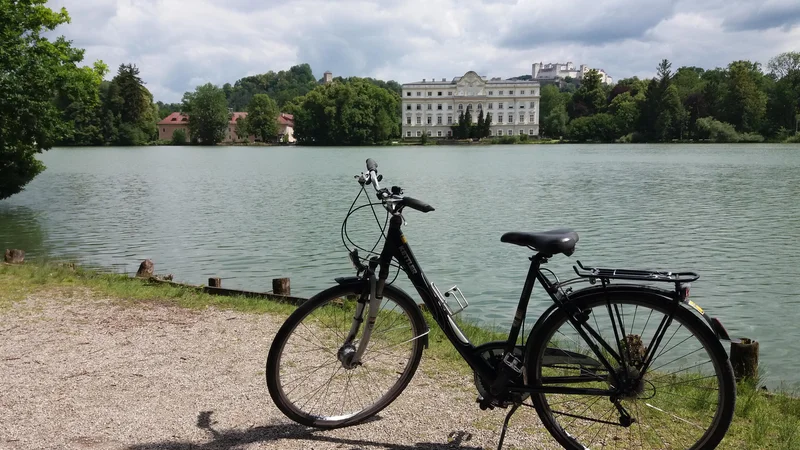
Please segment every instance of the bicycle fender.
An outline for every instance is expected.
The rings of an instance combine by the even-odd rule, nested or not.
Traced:
[[[651,286],[626,284],[610,284],[605,287],[601,286],[593,286],[578,290],[569,295],[569,299],[579,299],[585,296],[602,294],[604,292],[614,293],[618,292],[633,293],[640,293],[659,297],[666,303],[671,303],[675,301],[675,292]],[[710,316],[700,307],[692,301],[685,299],[680,302],[680,306],[697,314],[704,319],[705,323],[718,339],[723,340],[730,341],[731,339],[724,327],[718,319]]]
[[[401,289],[392,285],[388,284],[384,286],[384,292],[389,292],[391,296],[412,305],[411,309],[411,313],[418,317],[425,325],[424,336],[420,338],[422,341],[425,349],[429,348],[429,343],[428,339],[429,328],[428,323],[425,319],[421,309],[415,300]],[[352,284],[357,285],[361,285],[365,280],[355,276],[350,276],[348,277],[338,277],[334,280],[340,285],[348,285]]]

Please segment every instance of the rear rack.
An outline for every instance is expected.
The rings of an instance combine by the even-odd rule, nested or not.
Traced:
[[[577,261],[578,267],[572,266],[579,277],[593,279],[599,279],[603,280],[614,279],[632,280],[676,283],[676,284],[693,282],[699,279],[699,275],[693,272],[680,272],[654,271],[630,269],[617,269],[586,267],[582,265],[580,261]]]

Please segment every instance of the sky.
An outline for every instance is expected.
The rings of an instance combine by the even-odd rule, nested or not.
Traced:
[[[56,29],[56,34],[73,41],[73,45],[86,50],[84,63],[102,60],[115,72],[120,63],[135,63],[156,100],[178,103],[185,92],[209,81],[220,86],[246,76],[285,69],[308,62],[318,80],[326,70],[337,76],[363,76],[406,83],[433,78],[453,78],[473,69],[482,76],[507,78],[531,73],[532,62],[570,62],[603,69],[616,80],[633,76],[652,77],[660,60],[669,58],[674,69],[681,66],[724,67],[731,61],[744,59],[762,63],[784,51],[800,51],[800,0],[370,0],[50,0],[49,8],[66,7],[73,21]]]

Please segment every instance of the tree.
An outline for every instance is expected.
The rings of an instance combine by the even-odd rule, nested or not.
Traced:
[[[724,109],[723,119],[734,126],[739,132],[752,132],[760,130],[766,113],[767,97],[765,93],[759,89],[758,83],[763,76],[758,65],[747,61],[736,61],[728,65],[728,76],[727,91],[723,101]]]
[[[189,117],[189,130],[193,141],[198,141],[204,145],[215,145],[223,140],[231,117],[223,91],[210,83],[196,87],[195,92],[188,92],[184,94],[182,101],[182,112]]]
[[[43,34],[70,20],[66,8],[56,12],[45,6],[46,0],[0,0],[0,80],[0,200],[21,191],[45,167],[34,155],[50,148],[69,134],[69,126],[63,122],[60,111],[53,99],[65,91],[67,82],[79,77],[77,64],[83,60],[83,50],[72,47],[70,42],[61,37],[49,41]]]
[[[56,97],[56,104],[61,112],[61,118],[67,126],[67,132],[59,142],[59,145],[101,145],[105,142],[101,122],[101,101],[99,89],[108,68],[102,61],[98,61],[91,67],[83,67],[77,70],[70,71],[63,90]]]
[[[571,101],[572,94],[564,92],[560,92],[556,86],[551,84],[545,84],[541,89],[540,113],[542,134],[551,137],[558,137],[566,135],[566,130],[568,119],[567,106]]]
[[[612,142],[615,138],[614,118],[610,114],[604,113],[600,113],[595,115],[578,118],[571,121],[568,128],[568,134],[571,139],[578,141],[589,141]]]
[[[635,128],[639,118],[640,107],[636,99],[631,95],[630,90],[620,95],[617,95],[612,101],[608,109],[613,118],[615,133],[617,137],[626,135],[635,131]]]
[[[247,108],[248,115],[245,119],[240,121],[238,134],[241,136],[253,135],[263,142],[274,142],[278,134],[278,126],[277,119],[280,113],[277,104],[267,94],[256,94],[250,102]]]
[[[603,88],[600,75],[597,70],[593,69],[585,74],[581,82],[581,86],[577,90],[572,96],[570,101],[567,106],[567,110],[571,117],[574,118],[595,114],[604,110],[606,105],[606,94]]]
[[[768,62],[767,67],[771,73],[775,75],[775,77],[779,79],[784,77],[794,71],[800,71],[800,52],[785,52],[774,57]]]
[[[484,121],[483,128],[481,131],[480,137],[483,138],[489,137],[491,133],[492,115],[491,113],[487,113],[487,114]]]
[[[303,97],[295,101],[298,106],[295,112],[295,136],[300,143],[310,145],[369,145],[382,144],[400,135],[400,121],[399,117],[400,103],[399,95],[360,78],[355,78],[348,81],[335,81],[331,83],[320,85]]]
[[[476,126],[471,129],[472,132],[471,135],[472,138],[477,138],[479,139],[483,137],[482,134],[483,130],[485,127],[485,122],[483,110],[482,108],[479,112]]]
[[[179,128],[174,131],[172,135],[171,140],[172,145],[176,145],[178,146],[185,145],[187,141],[187,137],[185,131],[181,128]]]

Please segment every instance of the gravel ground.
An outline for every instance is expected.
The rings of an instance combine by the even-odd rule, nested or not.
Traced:
[[[99,297],[86,290],[40,293],[0,313],[0,449],[110,449],[153,450],[294,448],[299,449],[378,449],[411,450],[496,448],[505,410],[481,411],[475,402],[475,390],[470,377],[440,372],[424,357],[421,369],[401,396],[369,423],[332,431],[310,429],[290,422],[272,403],[264,382],[264,364],[270,341],[281,321],[271,316],[216,310],[195,311],[156,304],[132,305]],[[504,448],[558,448],[542,428],[533,411],[526,408],[515,414]]]

